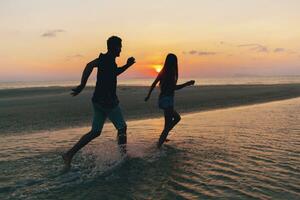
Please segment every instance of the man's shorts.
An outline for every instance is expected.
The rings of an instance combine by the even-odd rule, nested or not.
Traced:
[[[117,130],[120,130],[126,128],[126,123],[124,119],[120,108],[118,105],[113,108],[104,108],[100,105],[96,103],[93,102],[93,107],[94,113],[92,125],[92,131],[97,133],[101,132],[107,116],[114,125]]]
[[[174,107],[174,97],[172,96],[163,96],[159,98],[158,104],[159,108],[164,109],[171,108],[169,107]]]

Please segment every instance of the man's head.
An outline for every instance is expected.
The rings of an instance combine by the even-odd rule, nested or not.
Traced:
[[[111,36],[107,41],[107,46],[108,52],[117,57],[121,55],[120,54],[122,46],[122,42],[121,38],[120,38],[116,36]]]

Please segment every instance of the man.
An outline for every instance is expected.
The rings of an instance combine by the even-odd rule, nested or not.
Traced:
[[[122,73],[135,63],[135,59],[132,57],[128,58],[127,63],[123,66],[118,68],[115,59],[120,56],[122,45],[122,39],[116,36],[111,36],[107,41],[107,47],[108,51],[104,55],[102,52],[98,58],[88,63],[85,68],[83,72],[80,85],[73,89],[71,94],[74,96],[78,95],[84,88],[91,73],[94,67],[98,68],[96,85],[92,100],[94,112],[92,127],[91,131],[84,135],[69,151],[62,155],[62,157],[67,167],[70,167],[73,156],[83,147],[89,143],[92,140],[100,135],[105,121],[107,117],[108,117],[118,131],[118,144],[124,147],[127,142],[126,130],[127,126],[123,118],[121,110],[119,106],[119,101],[116,92],[117,80],[117,76]]]

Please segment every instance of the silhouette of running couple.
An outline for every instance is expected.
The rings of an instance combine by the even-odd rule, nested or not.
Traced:
[[[73,89],[71,95],[75,96],[79,94],[84,88],[90,75],[94,68],[98,68],[96,86],[93,94],[92,101],[94,112],[92,126],[91,130],[80,138],[80,139],[72,148],[62,155],[66,167],[70,167],[73,156],[82,148],[95,138],[100,135],[106,118],[108,117],[118,131],[117,139],[122,153],[126,153],[127,133],[126,135],[127,126],[119,106],[119,101],[116,93],[117,81],[117,76],[124,72],[135,63],[135,58],[132,57],[128,58],[127,63],[121,67],[117,67],[115,59],[120,56],[122,45],[122,39],[116,36],[112,36],[107,41],[107,53],[100,53],[99,57],[88,63],[83,72],[80,85]],[[145,101],[148,101],[153,90],[159,81],[160,91],[158,106],[164,111],[165,125],[157,144],[158,149],[166,140],[168,134],[181,119],[180,115],[174,110],[174,95],[175,91],[194,84],[194,79],[183,84],[177,85],[178,75],[178,63],[176,55],[172,54],[168,54],[163,67],[151,86]]]

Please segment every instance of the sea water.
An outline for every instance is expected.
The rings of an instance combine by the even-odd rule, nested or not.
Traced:
[[[196,81],[194,85],[232,85],[267,84],[267,85],[272,84],[293,84],[300,83],[300,76],[271,76],[253,77],[242,76],[240,77],[214,78],[192,78],[188,79],[184,78],[179,78],[179,84],[193,79]],[[33,87],[45,87],[60,86],[65,87],[72,86],[72,87],[76,86],[80,83],[80,79],[76,80],[62,81],[28,81],[0,82],[0,89],[28,88]],[[135,86],[150,86],[155,78],[155,77],[151,78],[118,78],[118,85]],[[91,86],[95,86],[95,81],[92,77],[88,82],[87,85]]]
[[[156,144],[163,126],[163,118],[134,121],[128,122],[128,134],[127,157],[121,154],[116,144],[116,132],[111,124],[105,124],[102,134],[78,153],[74,158],[72,168],[67,172],[63,171],[63,164],[60,155],[73,145],[82,135],[88,131],[90,127],[26,134],[14,134],[2,136],[0,140],[0,199],[103,199],[224,199],[300,199],[300,98],[283,101],[197,113],[183,115],[182,120],[169,135],[170,141],[165,144],[158,151]]]

